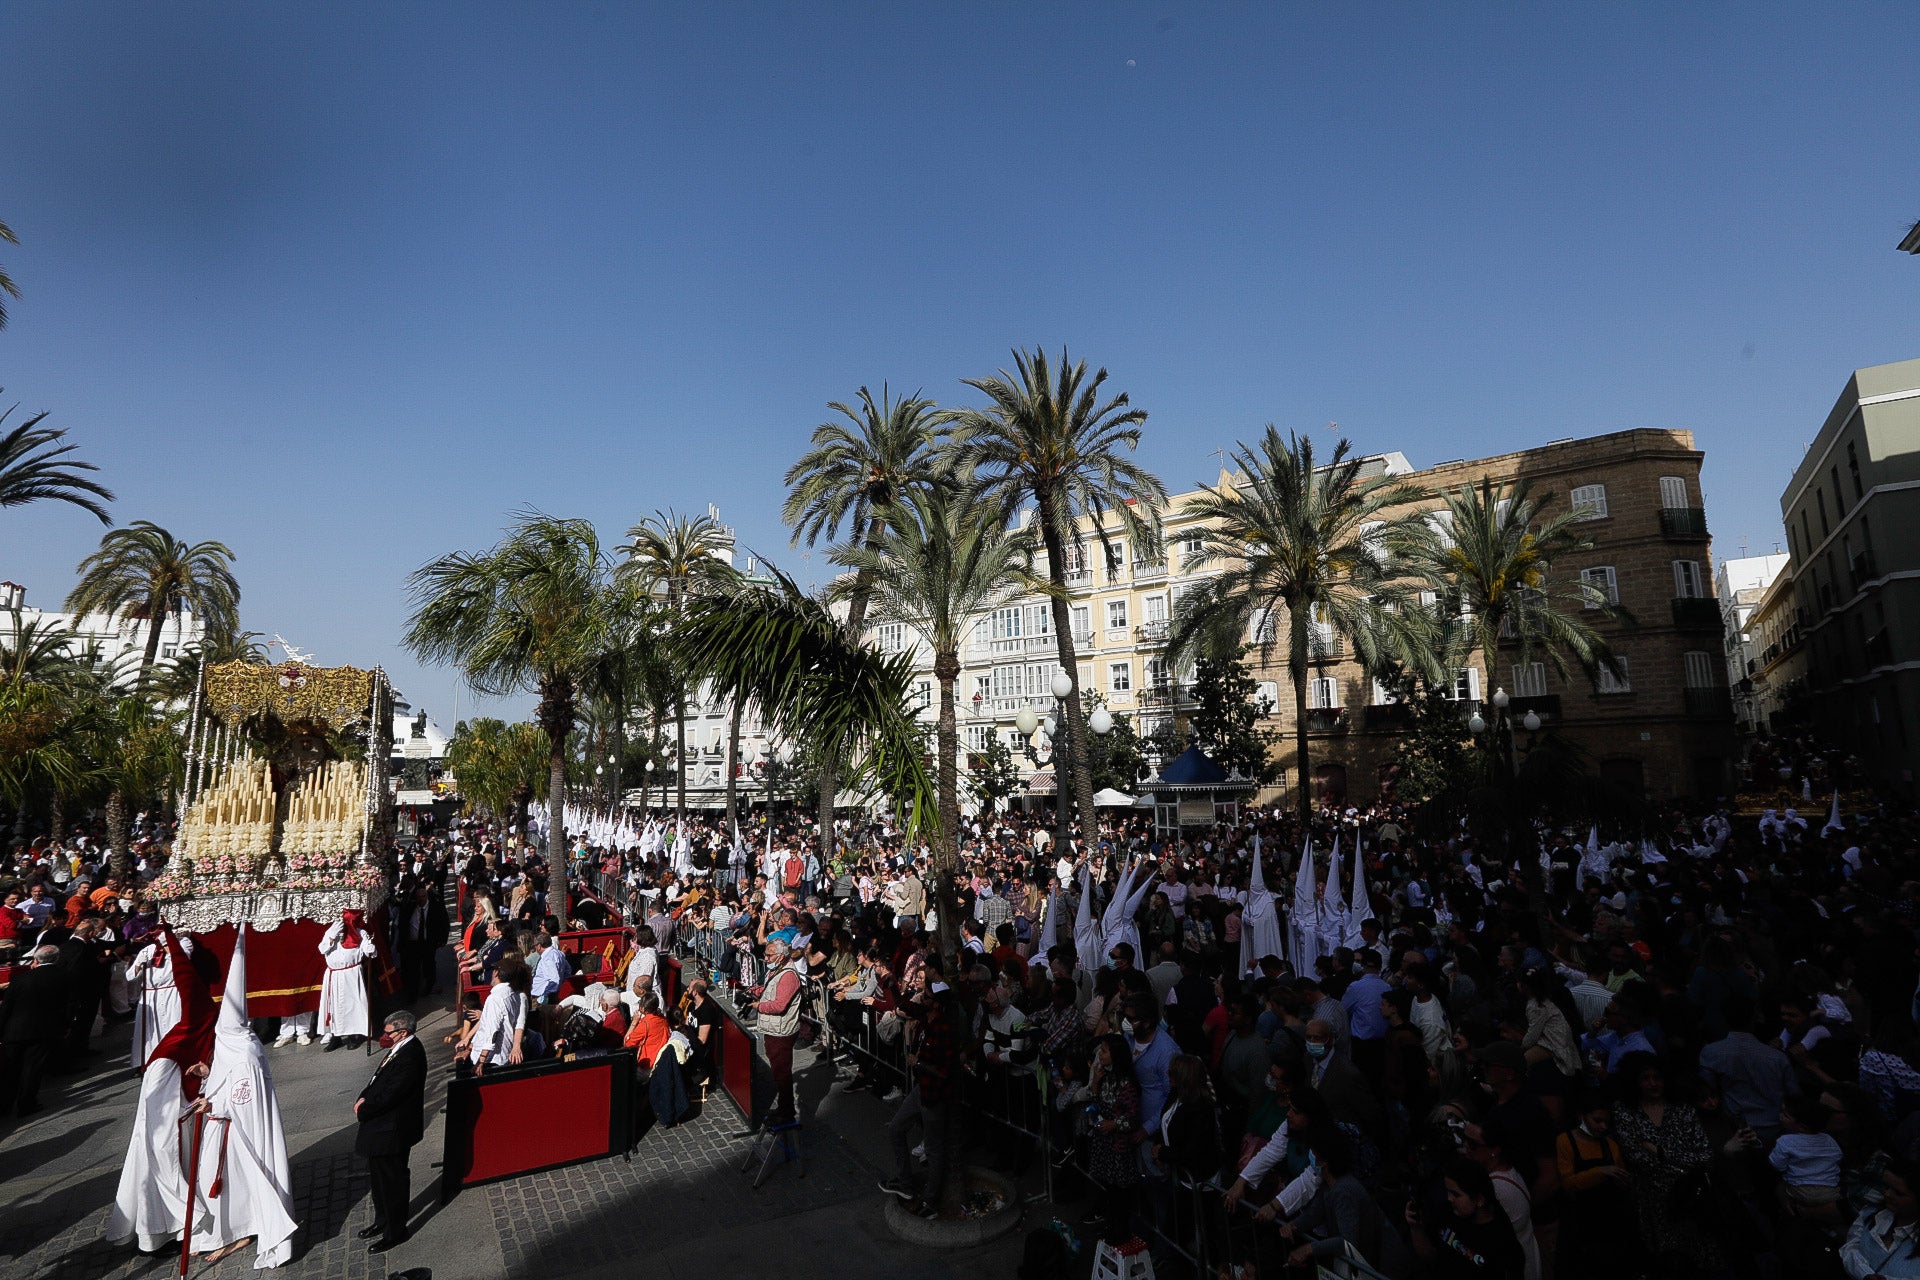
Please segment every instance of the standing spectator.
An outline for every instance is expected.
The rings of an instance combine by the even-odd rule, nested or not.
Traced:
[[[416,1023],[413,1013],[399,1009],[386,1018],[380,1043],[389,1050],[353,1105],[358,1124],[354,1151],[368,1161],[374,1222],[358,1233],[359,1238],[399,1243],[407,1238],[410,1207],[409,1151],[423,1136],[427,1054],[415,1035]]]
[[[803,1007],[801,976],[792,964],[788,944],[771,938],[765,945],[764,954],[768,975],[760,1000],[755,1005],[757,1021],[773,1079],[775,1099],[763,1122],[770,1126],[794,1123],[797,1119],[793,1082],[793,1051]]]
[[[922,975],[926,983],[922,1025],[918,1047],[908,1055],[913,1083],[889,1125],[896,1165],[896,1175],[881,1184],[881,1189],[906,1201],[913,1212],[928,1219],[937,1216],[944,1198],[948,1171],[951,1104],[957,1095],[960,1066],[959,1003],[945,980],[937,952],[928,954]],[[910,1138],[915,1119],[921,1124],[928,1165],[925,1186],[915,1189]]]
[[[38,947],[29,966],[16,969],[0,1003],[0,1116],[12,1112],[23,1118],[42,1110],[37,1093],[50,1057],[70,1033],[71,1017],[68,977],[58,965],[59,950],[50,944]]]

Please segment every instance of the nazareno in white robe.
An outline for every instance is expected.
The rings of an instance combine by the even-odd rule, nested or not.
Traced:
[[[275,1267],[290,1261],[295,1230],[289,1163],[281,1119],[265,1049],[246,1021],[244,931],[228,970],[210,1069],[203,1091],[212,1117],[228,1123],[207,1123],[200,1160],[199,1213],[194,1230],[194,1244],[210,1251],[250,1236],[256,1237],[256,1269]]]
[[[164,942],[141,950],[127,967],[126,974],[134,1009],[130,1065],[136,1070],[141,1070],[161,1040],[180,1021],[181,1003]],[[192,939],[182,937],[180,943],[189,956],[193,950]]]
[[[344,941],[344,922],[335,922],[318,945],[325,962],[315,1029],[322,1036],[370,1036],[370,1009],[365,965],[373,960],[376,954],[373,937],[368,927],[362,926],[359,943],[351,948]]]
[[[186,1173],[181,1163],[183,1146],[179,1122],[184,1110],[180,1064],[170,1059],[160,1059],[147,1067],[142,1078],[128,1151],[107,1228],[107,1238],[117,1244],[133,1239],[141,1250],[153,1251],[178,1238],[186,1220]]]

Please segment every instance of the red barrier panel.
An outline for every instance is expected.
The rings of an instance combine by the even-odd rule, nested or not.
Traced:
[[[602,1056],[539,1062],[451,1080],[448,1087],[442,1182],[442,1202],[450,1199],[463,1187],[601,1158],[626,1150],[631,1141],[634,1055],[629,1049]]]
[[[753,1117],[753,1075],[754,1045],[752,1039],[730,1015],[722,1018],[719,1051],[722,1080],[725,1091],[744,1117]]]

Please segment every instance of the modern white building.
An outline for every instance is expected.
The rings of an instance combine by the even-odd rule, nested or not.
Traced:
[[[77,615],[46,610],[26,604],[26,588],[16,583],[0,580],[0,643],[11,644],[20,629],[37,623],[45,627],[58,626],[70,633],[66,651],[77,657],[92,652],[95,669],[114,671],[116,683],[131,683],[135,677],[148,640],[149,624],[144,621],[97,614]],[[156,662],[174,659],[203,641],[205,623],[185,607],[163,620]]]
[[[1715,573],[1716,592],[1723,618],[1723,644],[1736,721],[1743,732],[1753,732],[1761,720],[1750,678],[1759,665],[1760,651],[1765,647],[1751,620],[1774,580],[1787,571],[1791,556],[1778,554],[1723,560]]]

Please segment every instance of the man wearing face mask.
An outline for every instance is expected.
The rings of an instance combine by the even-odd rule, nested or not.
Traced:
[[[1334,1032],[1327,1022],[1316,1017],[1305,1023],[1305,1044],[1311,1085],[1319,1091],[1333,1117],[1338,1121],[1354,1124],[1376,1139],[1384,1136],[1384,1111],[1365,1078],[1358,1068],[1336,1051]]]
[[[354,1104],[354,1112],[359,1124],[354,1151],[368,1160],[374,1222],[357,1233],[361,1239],[374,1239],[373,1252],[382,1252],[406,1239],[410,1198],[409,1151],[421,1140],[424,1126],[424,1094],[427,1071],[426,1052],[415,1035],[415,1015],[403,1009],[388,1014],[379,1042],[388,1052]]]

